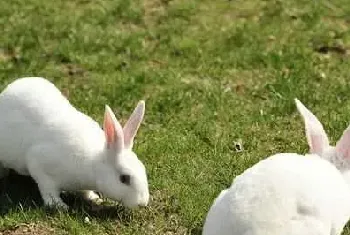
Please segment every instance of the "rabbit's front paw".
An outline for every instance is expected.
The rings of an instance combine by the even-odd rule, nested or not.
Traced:
[[[103,202],[103,198],[102,200],[99,195],[93,191],[89,190],[85,190],[84,192],[83,190],[83,195],[84,199],[93,203],[97,204],[101,204]]]

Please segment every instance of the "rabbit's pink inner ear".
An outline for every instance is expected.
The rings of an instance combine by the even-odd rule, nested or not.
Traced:
[[[350,127],[348,127],[344,132],[342,136],[336,145],[336,153],[345,158],[350,158]]]
[[[325,148],[329,147],[329,141],[327,136],[324,130],[322,125],[320,124],[318,120],[316,124],[316,120],[309,120],[309,122],[306,121],[306,134],[311,153],[317,154],[321,155]]]
[[[107,147],[109,148],[113,147],[116,151],[121,151],[124,147],[124,141],[123,130],[120,124],[115,117],[114,113],[112,111],[109,106],[106,105],[106,109],[104,119],[104,131],[106,139]]]
[[[296,104],[299,112],[300,113],[304,120],[305,126],[305,131],[308,143],[310,148],[310,152],[313,153],[318,154],[322,154],[323,150],[329,146],[329,142],[328,137],[321,123],[313,113],[308,109],[297,99],[295,99]]]
[[[113,121],[113,120],[110,115],[109,115],[107,111],[105,114],[104,121],[104,130],[107,143],[107,146],[110,147],[115,143],[116,139],[116,132],[115,127]]]
[[[310,134],[308,138],[310,140],[308,140],[310,148],[310,152],[316,154],[322,154],[323,151],[326,146],[328,146],[328,141],[325,141],[325,140],[322,136],[318,135],[314,135]]]

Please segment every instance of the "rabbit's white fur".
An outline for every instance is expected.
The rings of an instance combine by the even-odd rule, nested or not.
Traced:
[[[203,230],[203,235],[298,235],[340,235],[350,216],[350,169],[349,165],[350,157],[350,129],[347,129],[335,147],[330,146],[326,133],[318,119],[296,98],[297,107],[304,119],[307,139],[310,147],[311,154],[303,155],[288,153],[277,154],[261,161],[235,178],[230,188],[223,190],[215,200],[207,215]]]
[[[145,167],[132,150],[133,140],[143,118],[145,105],[144,101],[140,101],[123,129],[111,110],[106,104],[104,122],[104,130],[91,118],[75,109],[56,87],[46,79],[38,77],[19,78],[8,85],[0,95],[0,161],[3,168],[1,172],[5,175],[6,169],[10,168],[23,175],[30,175],[36,181],[45,204],[50,206],[55,205],[67,207],[58,194],[62,191],[85,190],[87,196],[91,198],[99,197],[90,190],[95,190],[112,199],[121,201],[124,205],[131,208],[140,205],[147,205],[149,198],[148,184]],[[128,175],[130,179],[130,184],[121,183],[120,175]]]

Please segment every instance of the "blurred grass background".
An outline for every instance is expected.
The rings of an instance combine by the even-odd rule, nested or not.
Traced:
[[[223,188],[228,187],[235,176],[258,161],[276,152],[308,152],[302,122],[296,111],[293,98],[297,97],[319,117],[333,141],[337,140],[347,126],[350,114],[349,52],[350,40],[350,5],[347,0],[321,1],[291,0],[132,0],[60,0],[53,2],[41,0],[2,0],[0,11],[0,89],[21,76],[41,76],[53,81],[76,107],[101,122],[105,103],[109,104],[124,123],[139,99],[146,99],[146,115],[137,137],[135,150],[147,168],[152,199],[149,208],[133,211],[118,209],[94,213],[84,206],[77,206],[69,213],[60,212],[50,213],[42,208],[36,185],[28,178],[12,175],[2,190],[0,228],[1,234],[200,234],[205,216],[213,200]],[[236,151],[235,142],[242,143],[243,151]]]

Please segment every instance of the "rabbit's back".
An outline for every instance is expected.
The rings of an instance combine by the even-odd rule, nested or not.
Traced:
[[[337,234],[346,222],[349,216],[350,203],[345,204],[350,197],[349,189],[341,174],[332,164],[313,155],[303,156],[295,154],[278,154],[260,162],[236,178],[230,188],[219,196],[209,211],[204,231],[204,235],[216,234],[233,235],[248,234],[252,235],[269,234],[273,235],[282,234],[333,234]]]
[[[53,118],[51,114],[61,115],[74,109],[69,102],[55,86],[51,82],[39,77],[30,77],[26,78],[23,78],[16,80],[7,86],[0,95],[0,103],[1,117],[15,118],[26,118],[26,121],[36,123],[44,124],[50,121],[48,117]],[[22,114],[17,116],[15,112]]]
[[[14,169],[20,173],[28,175],[26,163],[24,160],[26,153],[35,145],[49,143],[55,143],[61,147],[61,153],[68,152],[79,151],[75,142],[83,140],[88,141],[90,136],[91,143],[95,142],[102,133],[97,123],[87,116],[77,111],[54,85],[48,81],[42,78],[35,78],[31,77],[18,79],[9,85],[0,95],[0,161],[6,167]],[[83,132],[90,132],[86,134]]]

